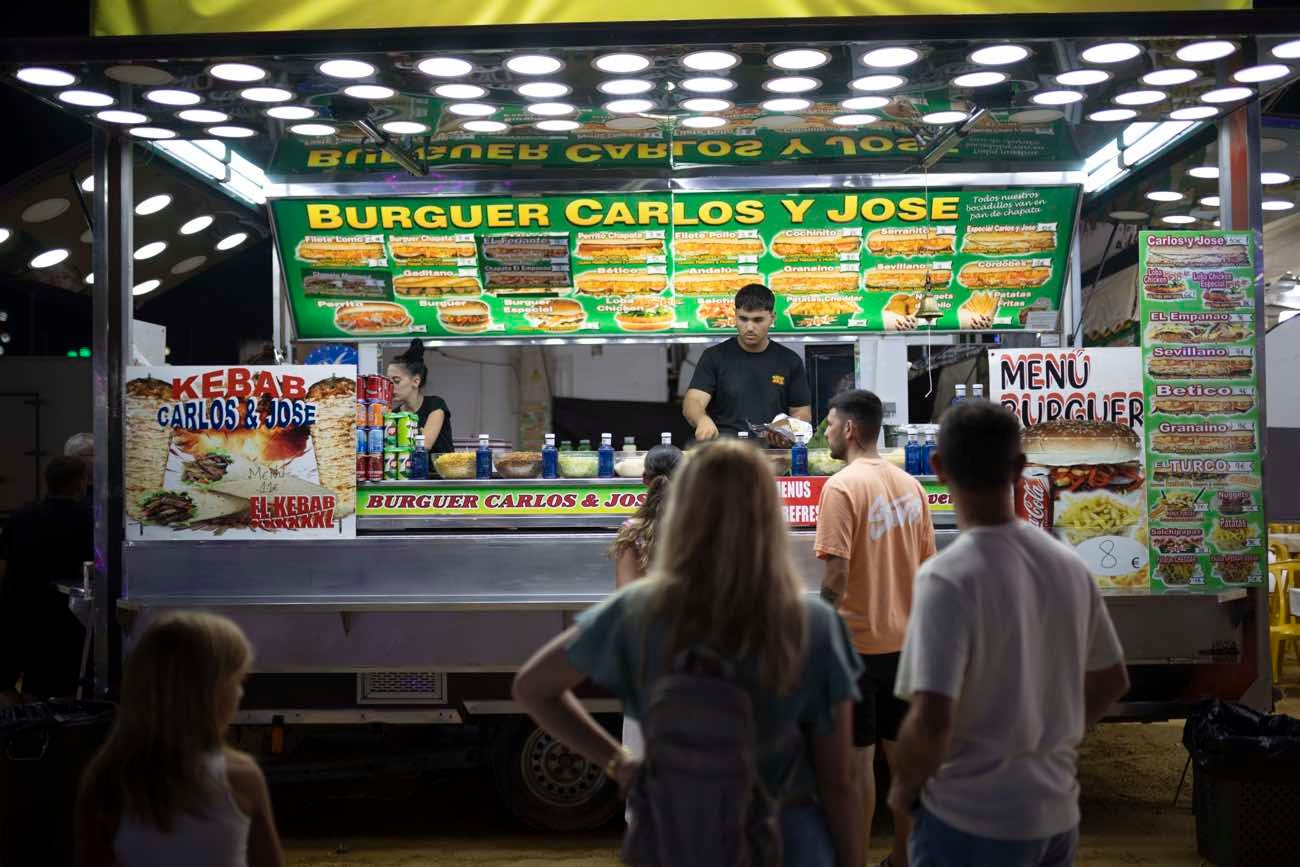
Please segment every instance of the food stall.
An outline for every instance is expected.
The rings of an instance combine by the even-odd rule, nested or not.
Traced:
[[[233,56],[229,40],[207,35],[117,38],[4,46],[5,79],[96,123],[96,298],[97,432],[105,445],[98,468],[97,684],[108,693],[116,683],[118,618],[128,635],[161,609],[204,606],[234,616],[252,636],[260,657],[239,722],[250,744],[286,752],[310,727],[362,723],[438,725],[469,733],[467,755],[486,756],[511,807],[529,823],[560,828],[600,822],[618,808],[599,774],[521,719],[509,695],[510,671],[612,587],[611,530],[634,511],[642,491],[636,478],[592,479],[584,461],[570,461],[570,478],[538,479],[531,462],[547,424],[479,432],[519,445],[497,450],[491,479],[375,477],[370,434],[357,435],[357,476],[338,476],[341,375],[291,368],[305,389],[286,411],[297,414],[299,482],[265,476],[266,435],[216,447],[210,437],[170,438],[148,486],[124,481],[133,447],[129,397],[151,393],[140,381],[186,382],[176,370],[126,371],[120,351],[131,283],[131,143],[172,142],[173,155],[202,160],[180,144],[220,139],[266,168],[265,196],[276,244],[271,297],[283,361],[315,343],[358,342],[362,354],[350,400],[383,404],[366,379],[381,374],[382,351],[420,338],[428,347],[618,347],[710,343],[730,333],[734,290],[758,278],[778,295],[774,339],[805,348],[830,343],[854,348],[857,382],[905,406],[912,360],[881,348],[907,346],[925,368],[945,353],[1069,349],[1082,339],[1079,212],[1087,196],[1141,173],[1177,142],[1219,125],[1223,229],[1259,233],[1258,101],[1296,78],[1296,25],[1280,13],[1000,16],[996,35],[971,37],[970,18],[949,17],[527,25],[251,34]],[[1154,586],[1149,578],[1106,589],[1137,685],[1121,714],[1138,719],[1176,715],[1205,694],[1270,704],[1263,592],[1253,578],[1170,593]],[[822,574],[810,544],[822,476],[780,477],[798,563],[812,589]],[[263,525],[195,526],[201,504],[244,498]],[[925,478],[941,547],[957,534],[946,492]],[[250,462],[239,482],[208,477],[218,452]],[[163,531],[125,493],[178,493],[152,504]],[[611,699],[584,695],[594,712],[618,713]],[[236,412],[238,423],[262,417],[260,404]],[[897,413],[890,426],[934,421]]]

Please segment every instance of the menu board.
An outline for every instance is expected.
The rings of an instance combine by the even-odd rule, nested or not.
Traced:
[[[941,315],[932,327],[942,330],[1051,330],[1057,326],[1077,189],[1065,187],[1014,190],[872,191],[826,194],[643,194],[516,198],[332,200],[284,199],[271,203],[298,334],[304,339],[435,337],[622,336],[645,334],[728,334],[735,328],[734,294],[747,283],[766,283],[777,295],[775,334],[911,331],[925,326],[917,315],[925,295],[933,296]]]
[[[1073,548],[1087,564],[1100,588],[1118,591],[1146,590],[1150,587],[1146,482],[1147,472],[1144,459],[1145,403],[1142,382],[1140,350],[1136,348],[993,349],[989,353],[990,398],[1015,413],[1022,423],[1027,467],[1016,487],[1016,509],[1021,518],[1045,529]]]
[[[1263,583],[1266,572],[1265,530],[1261,486],[1258,374],[1256,356],[1254,241],[1250,232],[1143,232],[1140,236],[1140,268],[1142,364],[1147,419],[1146,446],[1151,482],[1148,489],[1153,587],[1164,590],[1217,590]]]
[[[172,540],[345,538],[355,536],[356,444],[356,367],[340,365],[303,366],[128,367],[125,388],[125,462],[124,477],[127,538]]]

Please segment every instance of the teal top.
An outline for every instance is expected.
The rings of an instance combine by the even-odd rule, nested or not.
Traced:
[[[644,628],[653,581],[642,579],[576,617],[577,634],[566,652],[571,664],[597,684],[613,692],[622,701],[625,715],[640,721],[650,694],[646,685],[665,672],[664,628],[652,623],[647,633]],[[844,700],[858,700],[857,680],[863,668],[843,622],[829,605],[817,598],[807,597],[808,626],[804,667],[793,692],[785,696],[751,690],[756,716],[756,733],[761,742],[774,742],[794,720],[808,736],[830,735],[834,728],[833,709]],[[774,754],[760,761],[760,773],[770,792],[788,800],[817,795],[809,740],[806,736],[800,756]],[[753,661],[737,661],[742,678],[752,678],[757,668]],[[779,788],[790,762],[795,762],[788,791],[780,793]]]

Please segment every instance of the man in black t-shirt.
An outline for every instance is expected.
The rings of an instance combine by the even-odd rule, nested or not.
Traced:
[[[811,396],[803,361],[795,352],[770,340],[768,336],[774,321],[774,294],[765,286],[756,283],[745,286],[737,293],[735,301],[737,336],[707,349],[698,363],[683,404],[683,414],[693,427],[696,441],[712,440],[721,434],[733,436],[750,426],[769,423],[780,413],[811,422]]]

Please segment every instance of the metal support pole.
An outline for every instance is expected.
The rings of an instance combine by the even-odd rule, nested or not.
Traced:
[[[123,589],[124,505],[124,364],[130,358],[133,272],[133,227],[132,146],[128,139],[96,129],[94,134],[93,269],[93,347],[95,464],[94,473],[95,562],[93,591],[94,667],[94,697],[108,700],[117,696],[121,670],[121,634],[114,614]]]
[[[285,364],[289,358],[286,348],[287,343],[284,339],[283,326],[282,276],[279,256],[276,251],[272,251],[271,262],[273,314],[273,348],[276,364]]]
[[[1259,382],[1256,394],[1262,475],[1267,468],[1266,447],[1267,441],[1265,339],[1266,310],[1263,264],[1261,158],[1261,110],[1258,101],[1253,101],[1222,119],[1219,128],[1219,184],[1221,227],[1226,230],[1250,231],[1254,251],[1255,345],[1255,362]],[[1242,699],[1243,703],[1260,710],[1271,710],[1273,706],[1271,661],[1269,651],[1269,624],[1267,587],[1252,589],[1255,629],[1257,677]],[[1266,506],[1260,486],[1261,510]]]
[[[1068,281],[1068,301],[1067,316],[1062,324],[1065,338],[1062,342],[1062,346],[1082,347],[1084,343],[1083,322],[1084,305],[1082,279],[1082,261],[1080,237],[1081,232],[1077,228],[1072,237]],[[1076,214],[1076,226],[1078,226],[1078,218]]]

